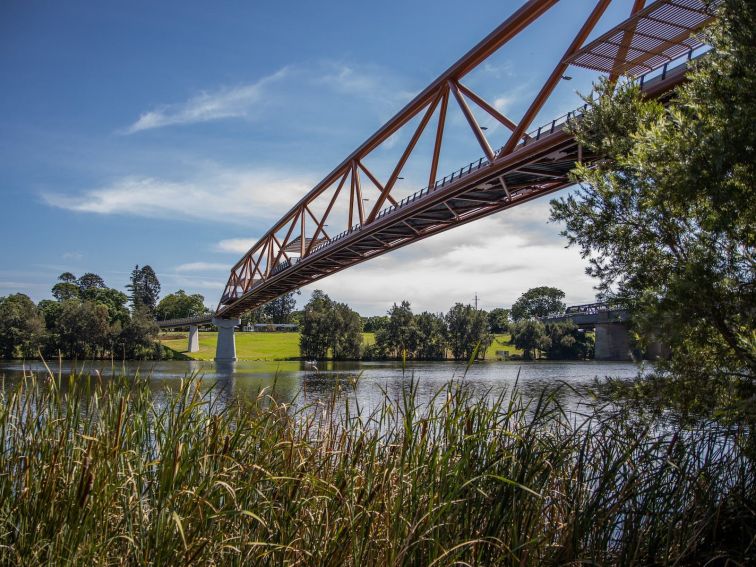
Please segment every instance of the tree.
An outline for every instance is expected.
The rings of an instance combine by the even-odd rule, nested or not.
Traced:
[[[106,288],[107,287],[102,277],[96,274],[92,273],[86,273],[78,279],[76,283],[83,294],[91,290]]]
[[[312,294],[310,301],[306,305],[304,310],[303,323],[300,338],[300,352],[303,357],[313,359],[323,359],[327,357],[329,347],[332,342],[333,322],[329,319],[332,315],[333,303],[325,293],[316,289]]]
[[[107,287],[89,289],[87,293],[89,300],[97,304],[104,305],[108,311],[109,323],[112,325],[118,324],[122,326],[128,322],[130,315],[126,305],[128,301],[128,297],[123,292]]]
[[[523,351],[523,358],[526,360],[532,360],[536,351],[550,348],[550,339],[546,333],[545,327],[543,323],[534,319],[525,319],[514,323],[511,327],[511,337],[510,342]]]
[[[400,305],[394,304],[388,312],[388,320],[386,325],[376,333],[376,343],[379,349],[398,358],[405,356],[412,357],[417,347],[418,334],[410,304],[406,299]]]
[[[79,286],[71,282],[61,282],[55,284],[52,289],[51,292],[54,298],[58,301],[66,301],[72,299],[78,299],[80,296],[80,290]]]
[[[756,266],[754,262],[756,205],[753,192],[756,185],[756,66],[756,5],[750,0],[726,0],[716,24],[708,32],[713,51],[694,63],[685,83],[678,87],[667,105],[643,98],[634,84],[598,83],[585,116],[571,127],[578,141],[605,158],[596,164],[577,166],[573,178],[582,184],[579,192],[552,202],[552,219],[566,224],[565,236],[590,262],[588,273],[598,279],[600,292],[628,306],[643,336],[660,335],[672,351],[666,367],[676,372],[705,376],[738,375],[753,378],[756,371]]]
[[[444,358],[446,349],[446,326],[443,315],[424,312],[415,317],[415,325],[417,332],[417,337],[416,358],[424,360],[440,360]]]
[[[161,299],[156,308],[155,315],[158,320],[163,320],[187,318],[202,315],[209,311],[204,304],[204,297],[200,294],[195,294],[189,295],[183,290],[178,290],[177,292],[167,295]]]
[[[302,356],[307,358],[322,359],[327,357],[330,350],[333,357],[338,359],[353,358],[359,357],[362,340],[362,321],[358,314],[343,303],[336,303],[320,290],[315,290],[305,308],[300,339],[300,351]]]
[[[332,334],[332,341],[331,348],[334,359],[356,359],[360,357],[360,351],[362,344],[362,320],[358,313],[350,308],[346,303],[335,303],[333,306],[333,312],[334,330]]]
[[[107,306],[91,301],[69,300],[62,302],[54,331],[57,337],[59,347],[65,357],[70,358],[94,358],[102,354],[106,350],[112,350],[112,337]]]
[[[445,317],[449,347],[455,360],[466,360],[470,358],[477,347],[479,357],[484,358],[486,350],[493,340],[493,336],[488,331],[488,323],[486,311],[479,311],[470,305],[464,305],[457,302],[450,310]]]
[[[489,330],[493,333],[503,333],[507,332],[509,325],[509,320],[510,310],[502,308],[495,308],[488,313],[488,320]]]
[[[37,307],[29,297],[23,294],[15,294],[4,298],[0,298],[0,356],[4,358],[13,358],[19,355],[26,357],[37,356],[37,351],[43,340],[45,328],[45,321]]]
[[[76,283],[77,279],[75,275],[70,272],[64,272],[58,276],[58,280],[61,282],[66,283]]]
[[[388,316],[382,315],[384,316],[372,316],[363,318],[363,328],[365,332],[372,333],[377,333],[380,329],[385,328],[388,324],[389,320]]]
[[[562,300],[564,299],[565,295],[563,291],[553,287],[545,286],[532,288],[521,295],[516,302],[512,305],[511,312],[512,319],[516,322],[524,319],[545,317],[563,314],[566,308],[565,304]]]
[[[147,358],[151,357],[154,352],[159,329],[152,315],[146,308],[142,307],[134,312],[122,330],[117,338],[117,347],[121,352],[120,354],[125,358],[134,359]]]
[[[151,314],[156,308],[161,286],[157,277],[153,269],[148,264],[141,268],[137,265],[132,271],[130,284],[126,286],[130,293],[129,297],[131,301],[133,310],[137,310],[143,305]]]
[[[593,356],[594,346],[593,338],[580,331],[573,321],[565,321],[556,323],[547,323],[545,326],[545,335],[549,338],[548,343],[544,348],[546,354],[549,359],[558,360],[584,360]]]
[[[262,308],[263,316],[268,322],[275,323],[290,323],[292,314],[296,306],[296,296],[300,294],[299,289],[282,295],[266,304]]]

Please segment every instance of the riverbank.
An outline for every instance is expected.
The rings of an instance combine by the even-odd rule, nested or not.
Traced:
[[[275,361],[296,360],[300,359],[299,342],[300,333],[282,332],[236,332],[236,339],[237,356],[240,360],[263,361]],[[172,333],[161,335],[161,344],[178,354],[193,360],[207,361],[215,359],[217,339],[217,332],[200,332],[199,337],[200,351],[191,354],[187,350],[187,333]],[[497,352],[506,351],[510,356],[523,353],[508,343],[510,335],[504,334],[497,334],[492,344],[488,347],[485,359],[494,360],[498,359]],[[375,343],[375,333],[363,333],[363,345],[367,346]]]

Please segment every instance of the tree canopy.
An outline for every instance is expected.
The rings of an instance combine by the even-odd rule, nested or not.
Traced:
[[[156,308],[161,288],[160,283],[153,269],[148,264],[141,268],[137,265],[132,271],[130,281],[127,287],[130,293],[129,298],[131,301],[133,310],[137,310],[143,307],[152,313]]]
[[[155,309],[155,315],[158,320],[165,320],[187,318],[202,315],[209,311],[204,304],[204,297],[200,294],[188,294],[181,289],[176,292],[169,294],[162,298]]]
[[[359,315],[345,304],[336,302],[330,299],[328,295],[319,290],[315,290],[305,307],[300,338],[300,350],[303,357],[320,359],[327,358],[329,351],[334,359],[350,359],[359,357],[362,340],[362,321]]]
[[[581,184],[578,192],[552,202],[552,219],[566,223],[565,235],[590,262],[589,274],[597,278],[602,295],[618,300],[632,310],[643,335],[661,335],[671,348],[670,368],[709,376],[721,373],[753,376],[756,369],[756,298],[754,248],[756,241],[756,201],[754,197],[756,157],[756,66],[756,5],[746,0],[726,0],[716,25],[708,31],[713,50],[694,64],[686,82],[676,89],[668,103],[644,99],[635,84],[601,81],[587,101],[589,108],[582,119],[571,126],[578,141],[605,157],[599,163],[579,165],[573,178]]]
[[[528,290],[522,294],[512,306],[511,311],[511,317],[516,322],[526,319],[552,316],[564,313],[566,306],[563,300],[566,294],[561,290],[555,287],[543,286],[539,286]]]

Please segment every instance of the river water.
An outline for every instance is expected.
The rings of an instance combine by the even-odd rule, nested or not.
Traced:
[[[448,362],[410,362],[403,368],[401,362],[319,362],[317,369],[301,361],[266,362],[244,361],[229,363],[190,361],[131,362],[111,364],[105,361],[91,361],[75,363],[71,361],[56,361],[49,366],[52,373],[67,376],[75,369],[78,374],[103,376],[139,374],[150,377],[151,387],[157,392],[176,388],[181,379],[190,376],[200,376],[204,387],[213,388],[221,398],[230,399],[253,396],[266,387],[278,400],[300,404],[330,399],[339,388],[341,393],[348,389],[350,398],[364,411],[371,411],[387,398],[396,402],[411,384],[415,382],[418,404],[425,404],[432,400],[434,395],[452,380],[462,382],[479,396],[509,394],[515,385],[526,398],[538,397],[544,389],[561,387],[560,396],[567,405],[574,406],[582,401],[581,387],[588,386],[597,378],[611,377],[631,380],[647,368],[630,362],[598,362],[594,361],[480,362],[467,368],[467,364]],[[44,376],[48,372],[42,362],[0,361],[0,373],[6,386],[17,382],[26,372]]]

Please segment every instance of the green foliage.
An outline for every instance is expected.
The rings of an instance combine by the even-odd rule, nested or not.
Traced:
[[[55,326],[50,329],[50,340],[47,345],[47,349],[50,354],[54,354],[58,351],[62,352],[67,358],[95,358],[102,355],[106,350],[111,351],[114,338],[111,332],[108,309],[106,305],[90,301],[81,301],[73,299],[62,302],[56,318]]]
[[[242,325],[265,323],[296,323],[300,326],[302,321],[301,312],[295,316],[295,309],[297,300],[296,296],[300,295],[300,291],[296,290],[285,294],[271,301],[260,307],[247,312],[241,317]]]
[[[747,455],[754,429],[735,426],[680,427],[665,421],[643,422],[585,407],[580,419],[567,419],[554,394],[531,400],[518,391],[496,398],[475,399],[470,389],[454,383],[439,389],[433,398],[444,403],[419,404],[416,381],[402,391],[400,401],[388,399],[371,415],[356,414],[350,403],[352,389],[339,388],[330,400],[303,407],[279,402],[277,391],[233,403],[198,379],[185,380],[177,391],[161,392],[139,376],[99,380],[77,375],[67,382],[54,377],[32,378],[0,394],[0,436],[0,562],[4,565],[329,565],[670,565],[753,564],[756,533],[756,461]]]
[[[594,348],[594,340],[584,332],[580,331],[573,321],[569,321],[554,323],[546,323],[544,334],[548,337],[548,341],[544,341],[543,349],[549,359],[558,360],[577,360],[593,358]]]
[[[117,347],[121,352],[122,357],[128,359],[146,359],[153,358],[155,351],[155,342],[159,333],[159,329],[151,313],[145,308],[134,311],[132,315],[119,334],[117,340]]]
[[[54,298],[59,301],[65,301],[80,298],[81,290],[77,284],[68,282],[62,282],[54,285],[51,291]]]
[[[486,312],[477,310],[473,306],[456,303],[445,316],[448,345],[455,360],[469,360],[476,349],[479,357],[484,357],[487,349],[493,340],[493,336],[488,329],[488,320]]]
[[[132,304],[132,308],[134,311],[144,308],[153,313],[156,308],[161,287],[158,279],[153,269],[148,265],[141,267],[137,266],[132,270],[130,282],[127,287],[130,293],[129,298]]]
[[[35,357],[44,338],[45,326],[45,321],[43,316],[30,298],[23,294],[15,294],[0,299],[0,358],[13,358],[19,355],[25,357]]]
[[[332,357],[338,359],[350,359],[359,358],[362,341],[362,321],[359,315],[345,304],[332,301],[326,294],[319,290],[314,290],[310,300],[305,307],[300,338],[300,347],[301,355],[306,358],[322,359],[327,358],[330,349]]]
[[[488,320],[489,330],[493,333],[505,333],[508,331],[510,322],[510,310],[502,308],[495,308],[488,313]]]
[[[417,340],[415,357],[422,360],[439,360],[445,357],[447,344],[446,335],[446,325],[443,315],[424,312],[414,317],[417,334]]]
[[[372,316],[368,317],[363,317],[363,328],[365,332],[377,333],[380,329],[385,328],[388,324],[389,320],[388,316]]]
[[[88,295],[87,292],[94,290],[106,288],[103,278],[96,274],[92,273],[86,273],[77,279],[77,284],[85,298]]]
[[[122,326],[126,324],[130,317],[129,311],[127,307],[128,297],[122,292],[111,288],[104,287],[92,289],[84,294],[92,302],[103,305],[107,308],[109,322],[112,326],[118,324]]]
[[[186,318],[202,315],[209,312],[204,303],[204,297],[200,294],[193,294],[189,295],[183,290],[179,290],[175,293],[169,294],[162,298],[158,304],[155,311],[155,315],[158,320],[166,320]]]
[[[267,320],[273,323],[290,323],[292,314],[296,306],[297,301],[296,296],[300,294],[299,289],[282,295],[264,305],[262,309]]]
[[[713,51],[695,63],[686,83],[677,89],[667,106],[642,98],[636,86],[600,83],[583,119],[573,126],[577,139],[606,158],[595,164],[579,166],[574,173],[582,188],[577,194],[552,202],[552,219],[566,223],[565,235],[590,262],[589,273],[599,279],[601,292],[631,308],[643,336],[659,335],[670,347],[672,355],[665,367],[677,372],[694,373],[708,378],[720,375],[744,374],[753,377],[756,370],[756,292],[754,259],[756,206],[753,189],[756,185],[756,67],[756,6],[750,1],[726,0],[717,25],[709,32]]]
[[[563,300],[565,296],[563,291],[553,287],[545,286],[532,288],[522,294],[512,306],[511,311],[511,318],[516,322],[526,319],[552,316],[564,313],[566,306]]]
[[[412,357],[417,348],[418,332],[411,306],[409,302],[405,300],[400,305],[394,304],[388,312],[388,319],[387,324],[376,332],[376,347],[390,357],[401,359],[407,357]]]
[[[523,358],[528,361],[537,358],[538,350],[545,350],[551,347],[551,340],[543,323],[534,319],[520,320],[510,326],[511,337],[510,340],[517,348],[523,350]]]

